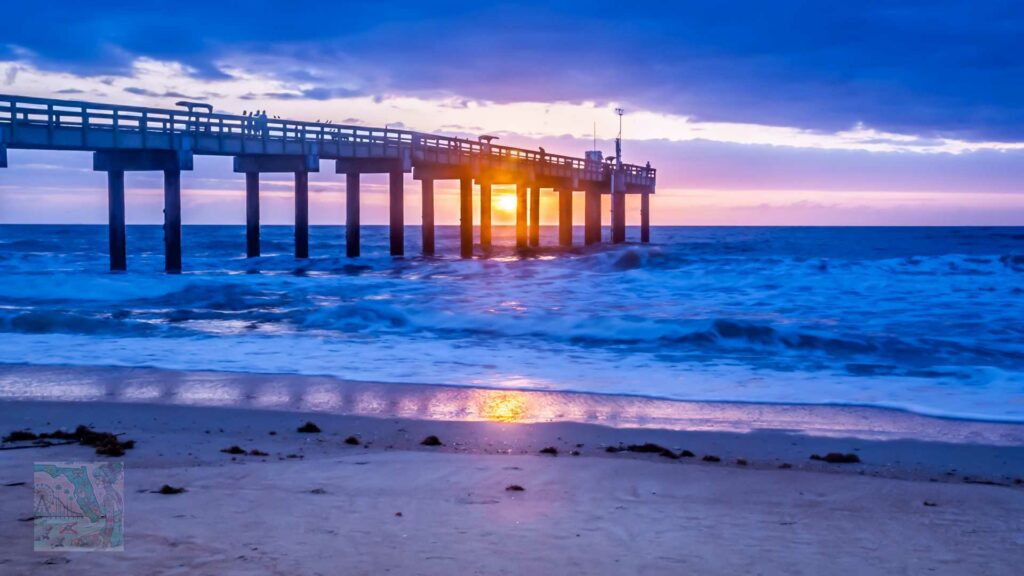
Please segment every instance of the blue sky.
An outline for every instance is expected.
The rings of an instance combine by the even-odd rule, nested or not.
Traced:
[[[583,151],[595,122],[604,148],[615,126],[611,108],[626,107],[627,160],[653,162],[661,171],[656,221],[689,223],[1024,224],[1024,49],[1024,9],[1019,2],[801,2],[788,0],[772,2],[332,3],[279,2],[207,3],[169,11],[120,2],[54,2],[5,6],[0,28],[0,92],[165,105],[183,96],[207,100],[225,111],[239,112],[248,105],[300,118],[370,123],[399,122],[411,128],[456,133],[498,132],[507,141],[572,153]],[[11,169],[0,173],[0,221],[40,218],[24,188],[67,160],[66,155],[11,152]],[[227,168],[212,164],[194,178],[194,221],[237,221],[236,179]],[[46,194],[68,188],[81,189],[82,204],[64,213],[55,199],[49,220],[102,213],[102,189],[83,175],[48,173]],[[336,184],[323,174],[319,189],[325,202],[341,196]],[[142,194],[136,215],[146,221],[150,201]],[[269,219],[289,220],[284,201],[280,212],[271,206]]]

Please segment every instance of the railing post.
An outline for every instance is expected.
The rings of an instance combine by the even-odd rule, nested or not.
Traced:
[[[52,104],[47,104],[47,139],[48,145],[53,145],[53,109]]]

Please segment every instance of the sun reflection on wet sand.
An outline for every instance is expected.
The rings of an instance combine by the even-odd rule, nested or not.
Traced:
[[[527,397],[523,392],[507,391],[478,390],[479,402],[479,412],[484,419],[501,422],[521,422],[528,418],[527,407]]]

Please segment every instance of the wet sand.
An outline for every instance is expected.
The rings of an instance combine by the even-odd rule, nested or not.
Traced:
[[[376,390],[377,410],[374,416],[297,410],[97,401],[0,400],[0,432],[29,428],[37,432],[86,424],[137,441],[126,455],[126,550],[122,553],[32,553],[32,496],[32,461],[100,459],[89,448],[75,445],[0,451],[0,572],[14,574],[68,574],[101,569],[125,574],[549,574],[823,574],[1014,574],[1024,554],[1024,446],[1016,442],[1017,426],[927,419],[883,410],[856,412],[861,431],[872,429],[869,414],[878,414],[878,434],[794,431],[783,427],[760,429],[767,417],[753,405],[746,420],[729,411],[735,430],[705,425],[718,420],[706,409],[693,429],[679,426],[617,428],[590,422],[547,422],[525,415],[540,398],[459,395],[484,404],[463,403],[462,417],[442,420],[392,415],[402,410],[451,411],[433,386],[414,389],[362,384],[355,390],[364,395]],[[653,454],[608,452],[607,448],[648,442],[695,456],[672,459]],[[128,371],[162,389],[199,377],[182,373]],[[117,370],[85,374],[76,368],[52,369],[89,381],[115,382],[129,377]],[[828,464],[808,457],[829,452],[857,453],[860,464]],[[931,430],[914,440],[904,424],[885,421],[904,417]],[[603,414],[642,420],[629,406],[611,405]],[[268,456],[230,455],[220,451],[232,445],[266,452]],[[153,494],[163,483],[187,488],[181,495]],[[323,432],[300,434],[296,429],[311,419]],[[430,448],[419,443],[430,434],[445,444]],[[538,453],[546,447],[557,448],[557,457]],[[562,399],[566,406],[585,401]],[[514,483],[526,490],[506,491]],[[344,443],[352,435],[360,445]]]

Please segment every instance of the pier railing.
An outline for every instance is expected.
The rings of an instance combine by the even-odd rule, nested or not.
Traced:
[[[277,154],[308,150],[314,143],[322,158],[359,157],[368,149],[382,151],[384,156],[397,155],[403,149],[444,154],[449,160],[485,163],[507,161],[534,163],[539,168],[577,170],[590,176],[605,174],[609,167],[573,157],[455,137],[402,130],[227,114],[184,109],[166,109],[5,95],[0,95],[0,126],[8,125],[7,143],[13,147],[90,150],[120,147],[170,149],[186,146],[201,154],[229,154],[250,153]],[[653,186],[656,178],[655,168],[626,164],[623,168],[627,182]]]

